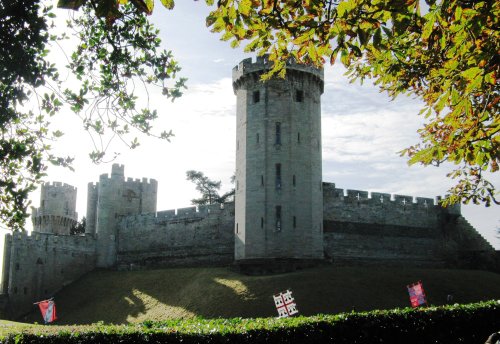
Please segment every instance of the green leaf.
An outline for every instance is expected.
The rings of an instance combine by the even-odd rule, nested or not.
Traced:
[[[431,14],[430,12],[426,19],[427,20],[424,26],[421,38],[425,41],[426,40],[429,38],[433,30],[435,21],[436,21],[436,14],[432,12]]]

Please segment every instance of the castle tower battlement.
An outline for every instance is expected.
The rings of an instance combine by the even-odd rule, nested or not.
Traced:
[[[248,58],[233,69],[233,89],[237,98],[236,184],[235,203],[235,261],[254,259],[323,259],[322,234],[322,170],[321,147],[321,109],[320,100],[324,85],[323,70],[289,61],[287,65],[287,73],[285,79],[275,78],[262,83],[260,76],[271,68],[266,56],[253,61]]]
[[[78,217],[76,210],[76,203],[77,191],[76,187],[58,182],[46,183],[41,185],[40,208],[32,208],[32,217],[33,227],[35,232],[69,235],[71,227],[77,223]]]

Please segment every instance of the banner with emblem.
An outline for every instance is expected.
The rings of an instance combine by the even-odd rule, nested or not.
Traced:
[[[38,304],[40,310],[45,323],[50,323],[56,320],[57,319],[56,312],[56,307],[55,303],[52,298],[48,300],[46,300],[35,303],[36,304]]]

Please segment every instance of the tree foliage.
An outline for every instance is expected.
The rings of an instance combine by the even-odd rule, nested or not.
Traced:
[[[465,202],[484,203],[487,207],[493,202],[499,204],[498,195],[494,185],[485,178],[485,171],[498,172],[500,160],[500,99],[498,78],[500,71],[500,1],[442,0],[355,0],[306,0],[300,1],[264,0],[219,0],[216,7],[207,18],[207,24],[213,31],[222,33],[222,39],[231,41],[232,47],[246,41],[245,51],[268,55],[273,64],[264,79],[276,74],[283,77],[288,58],[322,67],[327,62],[333,64],[339,59],[347,67],[350,80],[372,78],[379,87],[393,97],[403,93],[417,95],[426,104],[419,114],[426,116],[426,125],[418,131],[422,141],[402,151],[402,155],[409,156],[409,164],[438,165],[449,161],[457,166],[448,176],[456,181],[444,203]]]
[[[191,200],[193,205],[209,205],[217,203],[223,203],[230,200],[234,197],[235,190],[233,189],[226,193],[222,195],[218,194],[221,186],[221,181],[214,181],[205,176],[203,172],[192,170],[186,171],[186,179],[192,182],[196,185],[196,189],[201,193],[201,198]]]
[[[22,230],[27,216],[28,195],[42,179],[49,162],[70,167],[72,158],[57,157],[50,154],[50,143],[64,133],[49,130],[52,116],[63,110],[74,113],[81,119],[84,128],[91,135],[94,145],[89,156],[96,163],[104,159],[111,140],[118,137],[130,148],[138,147],[137,133],[156,136],[168,140],[172,135],[170,131],[157,132],[153,130],[152,123],[158,116],[156,110],[150,108],[148,101],[142,102],[136,96],[141,86],[147,93],[151,85],[160,87],[164,95],[172,100],[180,96],[186,79],[176,77],[180,69],[170,53],[160,48],[159,32],[148,22],[145,11],[126,1],[75,0],[71,1],[80,10],[67,21],[67,29],[60,35],[52,25],[55,15],[52,9],[41,0],[13,0],[0,2],[0,222],[14,230]],[[49,50],[54,48],[67,57],[70,77],[66,80],[60,79],[58,67],[48,61],[51,56]],[[68,45],[76,45],[74,52],[68,51]],[[162,0],[165,5],[174,2]]]
[[[83,218],[70,228],[70,235],[78,235],[83,234],[85,233],[86,225],[86,219],[84,216]]]

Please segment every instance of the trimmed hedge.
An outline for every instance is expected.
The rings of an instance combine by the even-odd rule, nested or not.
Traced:
[[[500,330],[500,304],[498,300],[471,304],[413,309],[409,308],[384,311],[376,311],[357,313],[346,313],[335,315],[320,315],[309,317],[299,317],[283,319],[269,318],[247,319],[195,319],[159,322],[146,322],[134,325],[113,325],[95,324],[90,326],[60,327],[54,326],[34,327],[19,333],[11,333],[1,341],[5,343],[41,343],[48,344],[71,343],[175,343],[181,344],[210,343],[260,343],[264,344],[287,343],[403,343],[483,343],[491,333]]]

